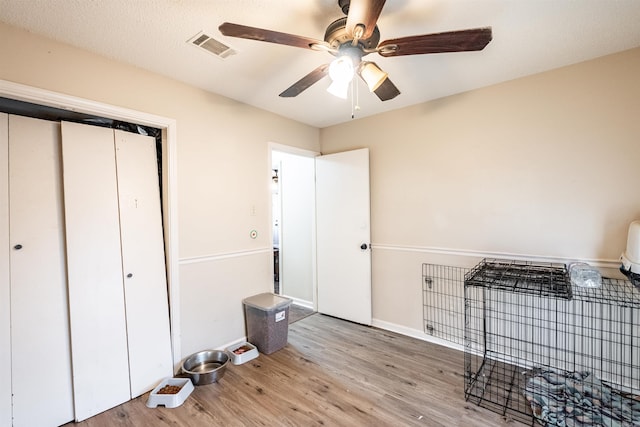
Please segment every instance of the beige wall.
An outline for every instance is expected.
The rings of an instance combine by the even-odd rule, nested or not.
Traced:
[[[274,142],[319,152],[319,133],[318,129],[191,87],[185,84],[86,52],[0,23],[0,79],[175,119],[177,123],[178,196],[182,345],[183,356],[202,349],[222,345],[245,335],[241,298],[271,289],[270,194],[269,190],[270,172],[268,142]],[[259,232],[254,241],[248,235],[253,228]],[[190,262],[195,257],[206,257],[198,262]]]
[[[321,130],[322,153],[328,153],[363,147],[370,147],[373,262],[373,316],[378,321],[418,331],[422,330],[421,262],[427,262],[471,266],[485,255],[545,257],[561,260],[581,259],[596,263],[616,262],[626,245],[626,235],[630,221],[640,218],[640,166],[640,84],[640,48],[599,59]],[[412,90],[396,82],[403,92]]]
[[[628,223],[640,217],[640,203],[636,187],[640,181],[640,87],[635,76],[640,75],[640,48],[635,50],[321,130],[310,127],[150,73],[0,24],[0,79],[15,82],[176,119],[178,132],[178,169],[182,354],[222,345],[244,334],[241,298],[271,289],[271,253],[259,251],[270,248],[268,141],[328,153],[369,146],[371,160],[373,270],[373,316],[379,324],[409,333],[422,331],[421,262],[470,266],[487,254],[615,262],[624,248]],[[259,230],[256,241],[248,238],[251,229]]]

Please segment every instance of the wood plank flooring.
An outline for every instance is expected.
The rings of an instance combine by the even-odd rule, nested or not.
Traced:
[[[289,325],[289,342],[286,347],[270,355],[261,354],[257,359],[238,366],[230,365],[220,383],[197,387],[181,407],[170,409],[160,407],[151,409],[146,407],[147,394],[80,423],[67,425],[87,427],[136,426],[432,426],[505,426],[516,427],[525,425],[464,401],[463,353],[375,328],[358,325],[319,314],[315,314]]]

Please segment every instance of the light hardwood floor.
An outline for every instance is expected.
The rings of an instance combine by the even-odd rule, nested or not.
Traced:
[[[230,365],[220,383],[197,387],[181,407],[170,409],[160,407],[152,409],[146,407],[147,394],[80,423],[67,425],[86,427],[137,426],[448,426],[503,426],[518,427],[524,425],[464,401],[463,353],[379,329],[358,325],[315,313],[289,326],[289,342],[286,347],[270,355],[261,354],[257,359],[238,366]]]

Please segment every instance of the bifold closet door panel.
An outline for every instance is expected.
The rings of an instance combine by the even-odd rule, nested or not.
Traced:
[[[11,302],[11,354],[13,406],[13,426],[50,426],[63,424],[74,419],[71,367],[64,232],[64,218],[62,196],[62,176],[60,160],[60,123],[11,115],[9,119],[9,190]]]
[[[8,115],[0,112],[0,243],[0,348],[5,350],[0,352],[0,426],[11,426],[11,378],[10,325],[10,304],[9,243],[9,208],[8,199],[9,195],[8,168]]]
[[[80,421],[129,400],[131,396],[130,391],[126,325],[122,268],[115,156],[113,130],[74,123],[62,122],[62,143],[67,255],[68,261],[68,281],[76,420]]]
[[[154,388],[162,378],[173,376],[167,290],[158,169],[155,141],[152,137],[115,130],[115,134],[122,251],[122,260],[124,275],[131,389],[132,397],[136,397]]]

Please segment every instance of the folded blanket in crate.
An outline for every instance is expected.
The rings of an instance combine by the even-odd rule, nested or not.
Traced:
[[[533,370],[526,383],[524,394],[530,404],[534,414],[540,423],[546,426],[574,427],[589,426],[623,427],[640,426],[640,396],[621,393],[605,384],[589,372],[567,372],[545,368]]]

